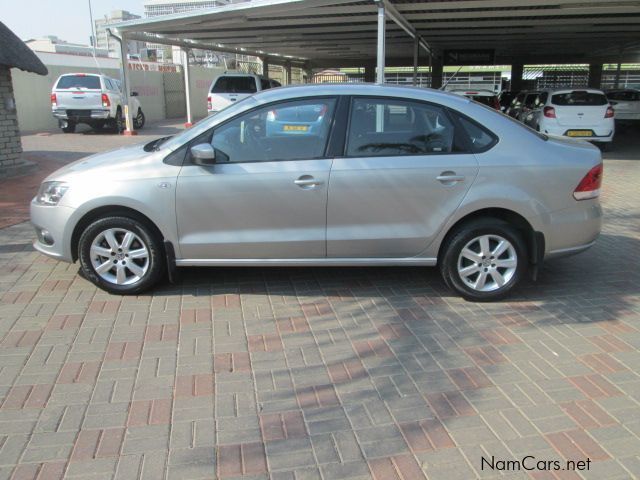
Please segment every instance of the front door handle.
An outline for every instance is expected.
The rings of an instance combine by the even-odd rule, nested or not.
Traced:
[[[464,181],[465,177],[464,175],[458,175],[453,172],[447,171],[442,173],[435,178],[443,184],[452,184],[458,182]]]
[[[309,175],[304,175],[293,181],[295,182],[293,183],[303,188],[314,188],[314,187],[322,184],[323,182],[314,178],[313,176]]]

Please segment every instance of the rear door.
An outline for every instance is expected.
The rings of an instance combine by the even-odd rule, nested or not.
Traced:
[[[82,74],[80,73],[64,75],[60,77],[54,88],[54,93],[56,94],[57,108],[62,109],[81,110],[102,109],[102,98],[101,100],[102,88],[101,80],[98,75]]]
[[[551,104],[554,106],[557,119],[559,124],[565,126],[577,129],[583,128],[588,128],[602,123],[605,117],[606,111],[609,103],[604,93],[585,90],[577,90],[566,90],[554,92],[551,97]]]
[[[424,251],[459,205],[477,174],[478,166],[474,155],[468,151],[465,141],[452,118],[443,108],[433,104],[396,98],[353,97],[351,104],[344,156],[334,159],[331,171],[327,212],[327,256],[331,258],[402,258],[415,256]]]
[[[258,89],[256,79],[252,76],[240,76],[224,75],[217,78],[211,89],[211,109],[215,111],[221,110],[231,104],[257,92]]]

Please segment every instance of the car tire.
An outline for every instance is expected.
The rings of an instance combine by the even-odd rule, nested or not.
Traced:
[[[113,120],[113,127],[115,131],[115,133],[119,134],[123,132],[125,128],[125,122],[123,117],[122,110],[118,107],[116,114]]]
[[[145,124],[145,116],[141,109],[138,109],[136,116],[133,120],[134,125],[133,125],[135,130],[138,130],[143,128]]]
[[[463,225],[451,235],[444,247],[440,263],[440,270],[446,284],[465,299],[471,301],[492,301],[501,299],[508,295],[525,275],[528,264],[527,248],[520,232],[509,224],[497,219],[479,219]]]
[[[162,243],[155,231],[147,223],[129,217],[119,216],[110,216],[96,220],[86,227],[79,240],[78,251],[82,274],[98,287],[110,293],[124,295],[141,293],[160,281],[166,270]]]
[[[62,126],[61,128],[64,133],[74,133],[76,129],[76,124],[71,122],[67,122],[66,126]]]

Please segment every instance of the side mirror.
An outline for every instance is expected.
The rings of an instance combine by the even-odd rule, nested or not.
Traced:
[[[215,152],[211,144],[207,143],[203,143],[196,145],[192,146],[190,150],[193,160],[194,164],[203,166],[207,166],[215,164]]]
[[[132,97],[137,97],[139,95],[138,92],[134,91],[132,91],[131,94]]]

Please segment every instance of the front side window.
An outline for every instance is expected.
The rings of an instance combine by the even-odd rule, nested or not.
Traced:
[[[347,156],[353,157],[372,156],[395,156],[451,153],[465,150],[456,139],[454,125],[443,109],[437,106],[425,103],[411,102],[398,99],[378,99],[356,98],[352,101],[347,143]]]
[[[283,102],[262,107],[241,115],[215,129],[210,140],[216,155],[216,163],[285,161],[323,158],[335,105],[335,99],[320,98],[307,100]]]
[[[218,78],[216,82],[212,88],[211,93],[232,93],[251,94],[257,92],[256,83],[254,77],[246,76],[248,77],[240,76],[223,76]]]

